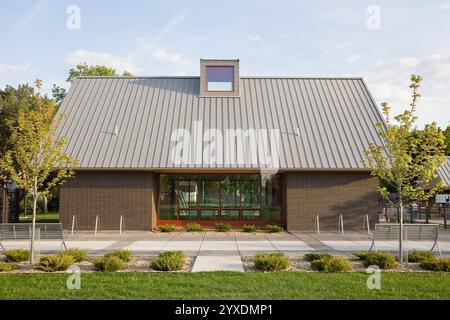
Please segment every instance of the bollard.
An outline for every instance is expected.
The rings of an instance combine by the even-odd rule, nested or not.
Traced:
[[[315,223],[315,233],[318,235],[320,235],[320,225],[319,216],[320,215],[316,214]]]
[[[119,233],[122,234],[123,226],[123,215],[121,215],[120,218],[120,222]]]
[[[75,224],[77,220],[76,215],[73,215],[72,220],[71,234],[73,235],[74,234]]]
[[[343,216],[342,214],[339,214],[338,221],[338,233],[343,234],[344,234]]]
[[[99,215],[96,215],[95,228],[94,235],[96,235],[99,227]]]

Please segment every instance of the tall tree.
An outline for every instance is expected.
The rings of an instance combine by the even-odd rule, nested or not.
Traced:
[[[122,76],[126,77],[133,76],[130,72],[126,71],[120,74],[113,68],[108,67],[104,65],[88,65],[85,63],[81,63],[70,69],[68,77],[66,80],[66,82],[72,83],[75,78],[81,76]],[[66,90],[58,85],[53,85],[52,91],[52,95],[55,101],[60,105],[62,102],[66,94]]]
[[[10,127],[7,123],[12,123],[17,120],[18,113],[22,110],[26,111],[35,108],[34,98],[34,89],[26,84],[24,85],[20,85],[16,88],[9,86],[2,90],[0,90],[0,159],[3,159],[8,151],[11,150],[12,146],[10,142],[11,132]],[[0,166],[0,188],[2,203],[3,221],[0,222],[8,222],[8,200],[7,185],[11,182],[11,178],[6,169]]]
[[[433,183],[437,176],[436,171],[445,161],[444,151],[445,147],[444,136],[435,122],[425,125],[424,129],[419,131],[414,130],[417,119],[416,112],[417,103],[420,96],[417,90],[423,77],[416,75],[411,75],[412,100],[409,109],[394,117],[395,123],[391,121],[390,112],[390,107],[388,103],[382,103],[382,110],[385,117],[385,123],[378,123],[379,134],[384,141],[384,145],[371,144],[365,152],[364,164],[371,170],[371,174],[380,180],[379,192],[390,202],[390,193],[398,193],[398,199],[395,204],[399,209],[400,214],[399,229],[399,261],[403,263],[403,207],[409,203],[427,200],[438,192],[443,186],[443,182]]]
[[[444,131],[445,141],[446,145],[445,154],[448,156],[450,156],[450,123]]]
[[[32,230],[30,249],[30,263],[33,264],[34,258],[36,214],[37,201],[39,197],[46,196],[55,187],[63,183],[65,179],[73,175],[72,167],[76,165],[76,161],[62,151],[66,141],[65,137],[57,138],[57,130],[63,119],[63,115],[56,115],[57,105],[52,99],[40,95],[38,91],[33,97],[34,109],[30,110],[20,110],[16,121],[9,121],[8,124],[11,135],[9,141],[12,147],[0,161],[2,166],[22,189],[28,190],[33,199],[33,207]],[[36,85],[39,90],[42,82],[36,80]]]

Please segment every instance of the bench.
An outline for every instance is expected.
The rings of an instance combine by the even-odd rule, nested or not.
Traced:
[[[440,256],[441,254],[441,250],[438,243],[439,225],[437,224],[403,224],[404,241],[419,241],[424,240],[433,241],[433,245],[430,251],[432,251],[436,247],[438,250]],[[373,251],[371,250],[377,251],[375,240],[399,240],[399,231],[400,227],[399,224],[393,223],[385,223],[383,224],[375,224],[374,230],[369,233],[369,237],[372,241],[372,245],[369,251]]]
[[[0,224],[0,246],[3,251],[6,249],[2,246],[2,241],[9,240],[31,240],[32,223],[13,223],[11,224]],[[62,224],[60,223],[36,223],[35,225],[40,234],[39,238],[36,237],[36,240],[61,240],[62,244],[60,245],[65,249],[67,249],[64,238]]]

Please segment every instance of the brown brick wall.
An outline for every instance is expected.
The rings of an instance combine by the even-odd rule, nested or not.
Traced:
[[[100,230],[119,230],[120,216],[123,215],[124,219],[125,230],[151,230],[155,225],[155,205],[157,184],[153,173],[145,172],[78,172],[73,179],[68,180],[60,189],[60,217],[65,229],[71,229],[73,213],[77,216],[79,230],[94,230],[96,215],[100,215]]]
[[[377,181],[366,172],[302,172],[300,173],[286,173],[282,179],[283,183],[285,212],[288,230],[314,230],[316,213],[320,218],[320,230],[326,230],[337,231],[338,212],[343,213],[344,229],[362,229],[364,215],[368,213],[371,226],[378,220],[379,203],[378,205]]]

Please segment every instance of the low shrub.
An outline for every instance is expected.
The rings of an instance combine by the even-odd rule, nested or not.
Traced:
[[[390,269],[396,266],[397,264],[396,258],[395,258],[393,254],[388,253],[384,252],[371,252],[369,253],[368,253],[366,258],[364,261],[364,266],[367,267],[372,265],[376,265],[381,269]]]
[[[123,249],[119,249],[107,253],[106,255],[105,253],[105,257],[116,257],[123,261],[124,262],[129,262],[131,259],[131,251],[129,250]]]
[[[421,262],[419,266],[424,269],[432,271],[437,271],[450,272],[450,258],[446,257],[439,258],[433,257],[433,258]]]
[[[29,254],[30,254],[29,250],[25,249],[14,249],[16,250],[12,250],[4,251],[3,254],[5,255],[7,263],[8,262],[21,262],[29,260]]]
[[[278,225],[266,225],[264,229],[270,233],[279,233],[284,231],[283,227],[282,227]]]
[[[414,251],[408,254],[408,262],[423,262],[435,258],[434,254],[430,251],[423,252],[414,250]]]
[[[116,256],[104,256],[94,261],[94,266],[95,270],[102,272],[113,272],[125,269],[125,262]]]
[[[185,230],[188,232],[202,232],[203,230],[203,226],[197,223],[187,223],[185,226]]]
[[[353,255],[359,259],[360,260],[361,260],[365,261],[367,258],[367,256],[371,253],[366,251],[362,251],[360,252],[354,252]]]
[[[278,271],[287,269],[290,265],[289,260],[281,253],[275,253],[269,254],[263,253],[255,256],[254,264],[256,269],[263,271]]]
[[[169,233],[175,231],[176,227],[175,225],[171,224],[162,224],[164,225],[160,225],[159,228],[160,231],[165,233]]]
[[[229,232],[231,229],[231,225],[224,223],[216,223],[215,226],[216,230],[220,232]]]
[[[245,224],[244,226],[243,224],[242,230],[243,232],[252,233],[256,232],[256,226],[254,225],[249,225]]]
[[[311,262],[315,260],[318,260],[324,258],[330,258],[331,256],[330,254],[324,253],[308,253],[304,255],[304,259],[307,261]]]
[[[15,263],[1,262],[0,263],[0,272],[6,272],[18,269],[18,267]]]
[[[156,259],[152,261],[151,266],[152,269],[160,271],[176,271],[182,269],[185,263],[185,258],[184,254],[180,251],[170,251],[159,254]]]
[[[42,271],[48,272],[65,271],[71,265],[75,263],[75,261],[73,257],[69,255],[61,254],[57,254],[59,255],[46,256],[42,257],[39,262],[36,266],[35,268]]]
[[[317,260],[313,260],[311,263],[311,268],[316,271],[333,273],[331,272],[342,272],[349,271],[352,269],[352,265],[349,261],[342,257],[325,257]]]
[[[86,261],[88,258],[86,251],[80,249],[74,248],[70,248],[72,249],[67,249],[61,252],[60,254],[63,255],[67,255],[71,256],[74,260],[75,262],[79,262]]]

